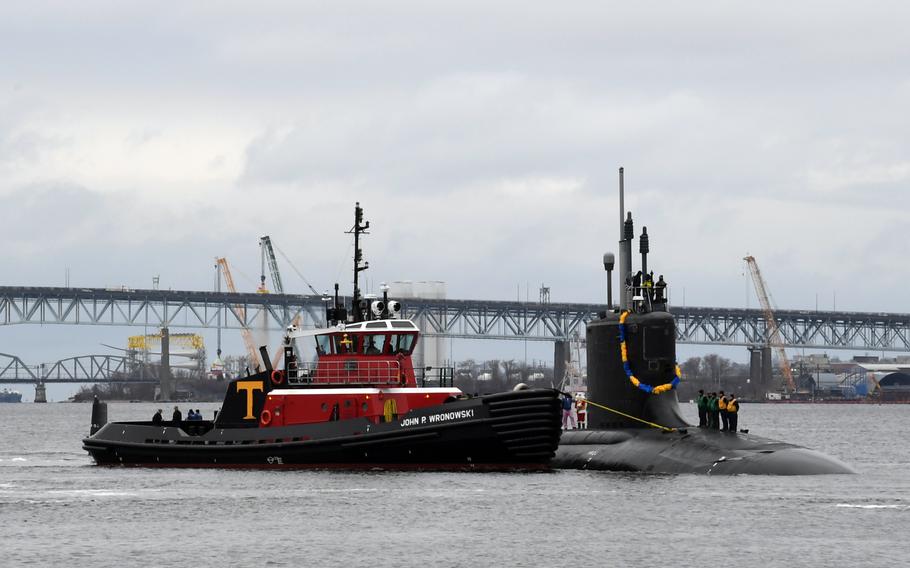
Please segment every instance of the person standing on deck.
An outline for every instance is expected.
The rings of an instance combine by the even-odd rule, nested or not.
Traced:
[[[724,394],[724,391],[720,391],[720,396],[717,397],[717,409],[720,413],[720,419],[721,425],[720,429],[726,432],[728,424],[727,423],[727,395]]]
[[[575,429],[575,420],[572,414],[574,405],[572,397],[568,394],[564,394],[562,405],[563,410],[562,427],[564,430]],[[569,425],[571,422],[571,428]]]
[[[174,410],[172,416],[172,420],[175,424],[179,424],[182,420],[182,414],[177,405],[176,407],[175,405]]]
[[[729,431],[736,433],[738,425],[738,415],[739,403],[735,396],[735,394],[731,393],[730,398],[727,403],[727,408],[729,427]]]
[[[707,403],[708,399],[703,390],[699,390],[696,402],[698,410],[699,422],[698,426],[702,428],[707,427],[707,410],[708,412]]]
[[[583,398],[578,396],[576,403],[576,407],[577,429],[587,429],[586,411],[587,401]]]
[[[641,295],[645,298],[646,302],[650,303],[653,299],[653,272],[642,275],[642,291]]]
[[[708,427],[715,430],[719,428],[719,412],[717,394],[713,392],[709,394],[708,405]]]
[[[658,281],[654,285],[654,302],[659,304],[666,303],[666,283],[663,276],[664,275],[660,275]]]
[[[639,295],[641,290],[642,282],[642,272],[639,270],[632,278],[633,296]]]

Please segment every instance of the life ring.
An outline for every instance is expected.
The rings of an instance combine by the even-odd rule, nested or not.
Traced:
[[[283,370],[273,370],[270,376],[270,380],[274,385],[279,386],[284,383],[285,375]]]
[[[267,426],[271,423],[272,417],[271,412],[267,409],[262,411],[260,421],[262,425]]]

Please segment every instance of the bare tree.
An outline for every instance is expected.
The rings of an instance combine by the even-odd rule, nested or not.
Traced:
[[[712,384],[719,388],[721,387],[721,380],[727,372],[732,366],[731,361],[716,354],[710,354],[703,357],[703,365]]]
[[[689,381],[696,382],[699,380],[702,369],[702,360],[698,357],[691,357],[679,366],[682,371],[685,379]]]

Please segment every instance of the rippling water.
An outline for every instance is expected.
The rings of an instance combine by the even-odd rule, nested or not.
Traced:
[[[861,473],[850,476],[786,477],[743,476],[731,477],[638,475],[572,471],[526,474],[383,472],[184,470],[94,467],[80,445],[90,421],[90,404],[0,404],[0,516],[3,566],[213,566],[417,566],[763,566],[901,566],[910,555],[907,532],[910,527],[910,405],[753,405],[744,407],[739,424],[756,434],[813,447],[853,465]],[[149,419],[156,405],[112,403],[109,410],[110,420]],[[218,405],[198,404],[208,417]],[[683,405],[690,418],[695,419],[694,405]]]

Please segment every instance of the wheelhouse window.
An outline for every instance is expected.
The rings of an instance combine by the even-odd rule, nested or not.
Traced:
[[[399,334],[401,335],[392,336],[391,346],[395,353],[401,353],[408,356],[411,352],[416,338],[416,334]]]
[[[316,347],[316,351],[318,355],[325,355],[332,354],[332,343],[330,335],[315,335]]]
[[[377,355],[382,354],[386,338],[386,334],[370,334],[363,337],[362,346],[362,353],[366,355]]]
[[[357,349],[356,342],[356,336],[351,335],[345,333],[333,335],[334,351],[335,354],[349,354],[356,353]]]

